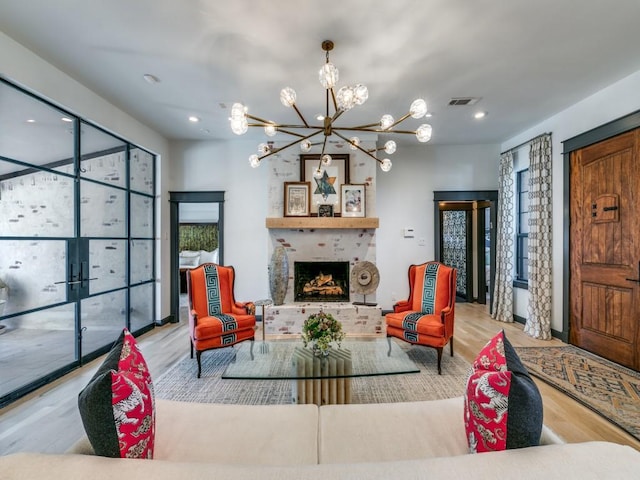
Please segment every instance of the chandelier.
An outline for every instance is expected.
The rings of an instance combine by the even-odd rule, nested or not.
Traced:
[[[322,144],[322,149],[318,165],[313,174],[314,178],[321,178],[323,174],[322,167],[331,165],[332,156],[325,152],[329,137],[335,135],[347,143],[352,150],[359,150],[378,162],[382,171],[388,172],[393,165],[389,158],[379,158],[379,152],[383,151],[390,156],[396,151],[397,146],[395,141],[389,139],[381,148],[365,149],[360,144],[360,139],[352,132],[370,132],[380,134],[414,134],[419,142],[429,142],[433,128],[428,124],[422,124],[415,130],[401,130],[394,128],[410,117],[419,119],[427,115],[427,105],[423,99],[414,100],[408,112],[396,120],[389,114],[383,115],[378,123],[350,127],[335,125],[336,121],[341,115],[354,107],[365,103],[368,97],[368,88],[363,85],[344,86],[335,91],[339,76],[338,69],[330,62],[329,53],[334,47],[333,41],[324,40],[321,47],[326,53],[326,61],[319,71],[319,79],[326,92],[326,110],[324,115],[317,118],[323,125],[310,125],[296,106],[296,92],[289,86],[280,91],[280,101],[285,107],[294,108],[302,124],[285,124],[263,119],[249,114],[246,106],[240,103],[234,103],[231,110],[230,124],[233,132],[238,135],[246,133],[249,127],[261,127],[269,138],[280,132],[296,139],[281,147],[274,147],[273,141],[258,145],[258,154],[254,154],[249,157],[249,163],[254,168],[258,167],[263,159],[298,144],[302,152],[309,152],[313,146]],[[324,137],[315,142],[311,141],[317,137]],[[333,113],[330,112],[331,105]]]

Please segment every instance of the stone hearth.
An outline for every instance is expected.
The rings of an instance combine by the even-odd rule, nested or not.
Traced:
[[[340,302],[329,302],[325,303],[311,302],[299,302],[294,304],[288,304],[277,306],[273,305],[266,307],[264,320],[265,334],[270,335],[301,335],[304,321],[308,316],[321,310],[332,315],[342,323],[344,332],[348,335],[371,335],[384,333],[382,312],[380,306],[363,306]]]

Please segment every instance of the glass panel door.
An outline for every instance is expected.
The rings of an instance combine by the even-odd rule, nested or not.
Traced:
[[[155,156],[89,124],[0,78],[0,407],[45,384],[109,349],[124,327],[139,334],[155,324],[155,241],[154,234]]]
[[[127,146],[125,142],[84,123],[81,126],[80,145],[81,149],[80,176],[80,261],[82,269],[82,280],[89,287],[83,294],[80,306],[81,350],[83,357],[110,346],[126,325],[127,300],[127,259],[128,255],[127,234],[127,172],[126,168]]]

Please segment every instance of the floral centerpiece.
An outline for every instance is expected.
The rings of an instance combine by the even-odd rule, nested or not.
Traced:
[[[319,313],[310,315],[304,322],[302,332],[302,337],[305,347],[311,343],[315,355],[327,356],[332,342],[336,342],[339,348],[341,340],[346,336],[342,330],[342,324],[330,314],[320,311]]]

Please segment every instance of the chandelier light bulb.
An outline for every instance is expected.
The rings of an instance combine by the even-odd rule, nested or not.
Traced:
[[[231,119],[235,120],[239,120],[245,118],[247,109],[246,108],[243,104],[239,103],[235,103],[232,105],[231,114]]]
[[[432,133],[432,129],[431,125],[427,124],[421,124],[416,131],[416,137],[418,141],[423,143],[428,142],[431,138]]]
[[[380,125],[383,130],[386,130],[392,126],[394,122],[394,117],[388,114],[386,114],[382,116],[380,121]]]
[[[295,104],[296,100],[296,91],[289,87],[286,87],[281,90],[280,97],[281,103],[286,107],[291,107]]]
[[[230,118],[230,121],[232,132],[237,135],[242,135],[248,131],[248,122],[246,118],[247,117],[243,117],[238,119]]]
[[[313,173],[313,177],[316,179],[318,179],[322,178],[323,174],[323,170],[319,167],[315,169]]]
[[[395,141],[391,140],[390,140],[385,143],[384,147],[384,151],[388,154],[392,154],[396,152],[396,150],[397,146]]]
[[[381,170],[384,172],[388,172],[390,171],[392,167],[392,163],[390,159],[386,158],[385,158],[380,165]]]
[[[367,101],[368,97],[368,89],[365,85],[359,84],[358,84],[353,87],[353,89],[355,97],[355,102],[357,105],[361,105]]]
[[[322,165],[325,166],[325,167],[330,165],[332,161],[332,157],[328,154],[326,154],[322,156],[321,161]]]
[[[354,136],[349,139],[350,143],[350,149],[352,150],[356,150],[359,148],[357,148],[360,144],[360,140],[358,137]]]
[[[422,99],[417,99],[410,105],[410,113],[413,118],[418,119],[422,118],[426,115],[427,111],[427,106],[426,102]]]
[[[352,87],[344,86],[340,88],[337,94],[337,102],[339,110],[348,111],[356,105],[356,100],[355,93]]]
[[[339,71],[332,63],[328,62],[323,65],[319,71],[319,80],[322,85],[325,89],[330,89],[335,87],[338,81],[339,77]]]
[[[276,135],[277,131],[276,126],[272,123],[265,125],[264,130],[266,135],[270,137],[272,137]]]
[[[250,164],[252,168],[257,168],[260,164],[260,160],[258,156],[259,155],[253,154],[249,157],[249,164]]]
[[[312,146],[311,142],[308,140],[303,140],[300,145],[300,148],[302,152],[308,152],[311,150]]]

